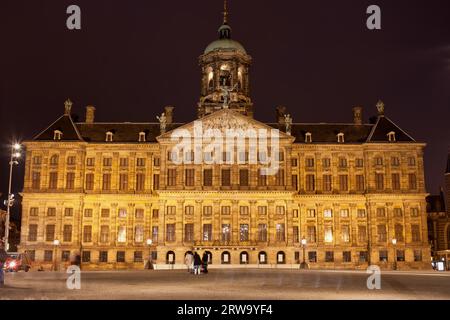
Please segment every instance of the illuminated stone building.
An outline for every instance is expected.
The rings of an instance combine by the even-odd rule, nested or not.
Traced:
[[[85,122],[74,122],[71,116],[72,102],[66,101],[64,114],[31,140],[26,141],[26,169],[23,194],[22,229],[20,250],[28,251],[39,265],[51,266],[54,261],[67,261],[68,257],[79,252],[85,268],[141,268],[151,251],[157,267],[182,266],[186,251],[209,252],[212,266],[298,267],[303,258],[301,239],[306,239],[305,258],[311,268],[366,268],[370,263],[392,269],[395,256],[398,268],[429,268],[430,250],[428,243],[423,157],[424,143],[417,141],[387,118],[382,101],[377,104],[378,115],[369,123],[363,123],[362,107],[353,107],[353,119],[348,123],[318,124],[293,122],[284,107],[278,107],[275,123],[263,123],[254,119],[254,108],[250,95],[250,71],[252,59],[241,44],[231,39],[231,30],[225,13],[224,23],[219,30],[219,39],[209,45],[199,59],[202,75],[200,99],[197,106],[198,122],[177,123],[173,121],[174,107],[166,107],[158,123],[106,123],[94,121],[95,107],[87,106]],[[227,163],[188,163],[197,156],[191,152],[172,153],[174,132],[193,133],[198,123],[211,132],[224,134],[227,129],[265,131],[279,130],[277,160],[280,168],[272,175],[263,175],[261,163],[249,163],[249,149],[220,152],[218,157]],[[197,152],[205,158],[212,157],[202,141]],[[258,160],[268,157],[275,150],[268,148],[266,153],[258,150]],[[178,165],[174,161],[177,156],[189,160]]]

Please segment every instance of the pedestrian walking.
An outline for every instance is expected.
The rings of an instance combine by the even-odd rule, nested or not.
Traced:
[[[185,263],[187,267],[188,272],[191,273],[193,272],[193,258],[194,258],[191,252],[187,252],[185,256]]]
[[[208,272],[208,265],[209,255],[205,252],[202,257],[202,265],[203,273],[207,274]]]
[[[7,253],[4,248],[4,243],[1,239],[0,242],[0,287],[3,287],[4,285],[4,269],[3,271],[4,264],[6,261],[8,257]]]
[[[194,274],[200,274],[200,267],[202,263],[201,258],[197,252],[195,252],[194,255]]]

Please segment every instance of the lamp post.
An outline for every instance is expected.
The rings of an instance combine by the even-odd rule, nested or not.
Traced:
[[[394,249],[394,270],[397,270],[397,261],[396,248],[397,240],[398,239],[394,238],[393,237],[392,242]]]
[[[152,254],[151,247],[152,249],[153,240],[149,238],[149,239],[146,240],[146,243],[149,248],[149,257],[148,259],[149,269],[153,269],[153,263]]]
[[[5,246],[5,250],[9,252],[9,243],[10,213],[10,209],[13,205],[14,201],[14,194],[11,193],[12,186],[13,166],[20,163],[16,160],[21,157],[20,149],[21,151],[21,144],[16,143],[11,146],[11,152],[9,165],[10,167],[9,175],[8,198],[5,202],[7,209],[5,224],[4,240]]]
[[[300,265],[300,269],[308,269],[308,264],[306,262],[305,257],[306,259],[305,255],[306,243],[307,245],[307,240],[303,237],[301,241],[302,248],[303,252],[303,260],[301,264]]]
[[[56,238],[53,242],[54,248],[54,271],[57,271],[57,247],[60,245],[60,241],[57,239]]]

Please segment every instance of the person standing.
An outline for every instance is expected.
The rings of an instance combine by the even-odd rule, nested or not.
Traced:
[[[209,255],[205,252],[202,257],[202,265],[203,271],[206,275],[208,272],[208,265]]]
[[[185,257],[185,263],[187,267],[188,272],[192,273],[193,265],[193,256],[191,252],[188,252]]]
[[[196,251],[194,254],[194,274],[200,274],[200,267],[202,263],[201,259],[198,253]]]
[[[4,243],[1,239],[0,242],[0,287],[3,287],[4,285],[4,272],[3,267],[8,257],[7,253],[4,248]]]

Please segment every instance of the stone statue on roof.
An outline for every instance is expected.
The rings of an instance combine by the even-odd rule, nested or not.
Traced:
[[[158,116],[155,118],[157,118],[160,124],[160,129],[161,133],[164,133],[166,131],[167,119],[165,114],[164,112],[160,115],[162,116]]]
[[[292,118],[290,114],[286,114],[288,115],[284,115],[285,121],[286,133],[290,135],[291,133],[292,122]]]

